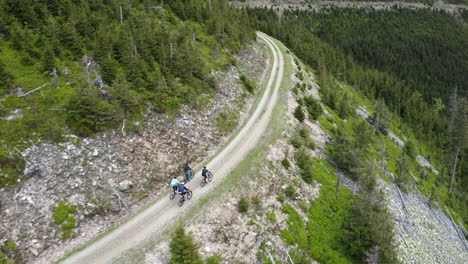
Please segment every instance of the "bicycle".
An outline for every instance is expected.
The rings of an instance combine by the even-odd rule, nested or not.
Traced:
[[[173,191],[170,195],[170,200],[173,200],[175,197],[177,193],[177,187],[173,187]]]
[[[206,177],[203,177],[200,183],[201,187],[203,187],[207,184],[209,183],[207,182],[211,182],[213,178],[213,175],[209,170],[206,175]]]
[[[192,197],[192,192],[191,190],[187,190],[187,192],[183,195],[182,196],[178,203],[179,207],[183,206],[183,205],[186,200],[190,200]],[[186,199],[185,197],[186,195]]]

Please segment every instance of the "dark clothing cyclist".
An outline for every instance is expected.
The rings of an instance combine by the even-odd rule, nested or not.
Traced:
[[[204,166],[202,172],[202,176],[204,177],[205,181],[208,175],[209,171],[206,167],[207,166]]]
[[[184,166],[183,170],[186,176],[186,181],[187,183],[190,179],[191,174],[190,176],[190,174],[194,172],[193,171],[190,167],[188,163],[187,162]]]
[[[183,170],[186,175],[190,170],[192,170],[187,162],[184,166]]]
[[[184,184],[180,184],[178,188],[178,193],[182,195],[186,194],[189,189],[187,187],[186,188]]]

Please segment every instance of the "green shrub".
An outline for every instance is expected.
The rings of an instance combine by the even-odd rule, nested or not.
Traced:
[[[11,259],[6,256],[1,252],[0,253],[0,264],[15,264],[15,261]]]
[[[277,196],[277,200],[281,203],[284,203],[285,199],[285,195],[282,193],[281,193]]]
[[[295,148],[297,149],[301,147],[302,146],[302,142],[301,138],[300,138],[296,136],[294,137],[292,137],[290,141],[291,145]]]
[[[299,106],[301,105],[297,106],[294,112],[294,115],[298,121],[302,123],[305,119],[305,115],[303,111],[301,106]]]
[[[301,138],[299,139],[301,144],[313,150],[316,148],[315,142],[311,139],[309,135],[310,135],[309,130],[305,127],[303,127],[298,130],[298,136]]]
[[[289,170],[289,169],[291,165],[288,159],[286,157],[282,160],[281,164],[282,162],[283,167],[287,170]]]
[[[87,137],[111,127],[116,124],[116,118],[114,115],[115,111],[110,104],[103,100],[97,95],[80,94],[71,98],[67,106],[66,121],[73,132],[80,136]]]
[[[303,127],[301,127],[298,131],[299,136],[300,136],[305,139],[308,138],[309,138],[309,130],[307,128]]]
[[[286,196],[287,197],[291,199],[294,199],[296,195],[296,191],[294,186],[293,185],[289,185],[285,188],[284,192]]]
[[[231,111],[227,111],[221,112],[217,117],[216,115],[215,119],[217,123],[218,129],[221,133],[225,134],[232,131],[237,125],[239,121],[239,115],[237,112],[230,110]]]
[[[8,241],[7,248],[7,249],[14,250],[12,251],[16,250],[16,243],[12,241],[10,241],[9,243]]]
[[[241,213],[247,213],[249,209],[249,202],[247,198],[243,197],[241,197],[238,203],[238,211]]]
[[[273,223],[277,222],[276,221],[276,216],[274,211],[270,211],[272,212],[267,213],[266,218],[267,216],[267,220]]]
[[[308,97],[304,97],[304,104],[308,113],[309,113],[309,119],[312,120],[317,120],[323,112],[323,110],[319,102],[316,100],[311,96],[306,96]]]
[[[313,179],[313,161],[311,157],[302,149],[298,150],[295,154],[296,163],[300,169],[300,174],[303,180],[308,183],[312,183]]]
[[[199,246],[195,242],[191,234],[187,234],[182,226],[178,226],[172,236],[172,238],[169,246],[171,255],[171,259],[169,263],[174,264],[182,264],[186,263],[197,264],[203,264],[204,262],[198,250]]]
[[[240,79],[241,84],[243,84],[243,85],[249,93],[253,93],[255,89],[255,86],[251,80],[247,78],[244,74],[241,74],[239,79]]]
[[[252,202],[253,206],[257,209],[261,208],[261,200],[259,196],[257,195],[256,195],[252,197]]]
[[[408,140],[405,144],[404,150],[409,156],[413,158],[416,157],[416,156],[418,152],[416,144],[412,140]]]
[[[222,259],[221,255],[217,254],[211,256],[206,259],[206,264],[217,264],[221,263],[221,259]]]
[[[307,200],[301,200],[298,202],[298,206],[305,212],[307,212],[309,208],[309,205]]]
[[[309,132],[307,128],[303,128],[299,129],[297,134],[296,134],[291,138],[290,142],[293,147],[297,149],[303,146],[307,147],[313,150],[316,148],[315,142],[309,137]]]

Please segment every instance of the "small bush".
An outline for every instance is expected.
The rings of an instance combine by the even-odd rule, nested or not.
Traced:
[[[302,145],[302,140],[298,137],[294,137],[292,138],[291,138],[290,142],[293,147],[297,149],[301,147]]]
[[[303,138],[305,139],[309,137],[309,130],[307,128],[303,127],[298,130],[298,134]]]
[[[287,170],[289,170],[289,169],[291,165],[288,159],[286,157],[282,160],[281,164],[282,162],[283,167]]]
[[[230,110],[232,111],[226,111],[222,112],[217,116],[215,118],[218,128],[219,131],[224,134],[232,131],[237,125],[239,121],[239,116],[237,112]]]
[[[0,253],[0,263],[3,264],[15,264],[14,260],[11,259],[6,256],[1,252]]]
[[[244,74],[241,74],[240,77],[240,81],[241,83],[246,89],[249,93],[254,93],[255,87],[255,86],[251,80],[247,78]]]
[[[308,212],[309,205],[307,201],[308,200],[301,200],[298,202],[298,206],[305,212]]]
[[[241,213],[247,213],[249,209],[249,202],[247,198],[243,197],[241,197],[238,204],[238,211]]]
[[[221,259],[222,259],[221,255],[217,254],[211,256],[206,259],[206,264],[217,264],[221,263]]]
[[[305,115],[303,111],[302,112],[302,108],[299,104],[298,108],[297,106],[294,112],[294,115],[298,121],[302,123],[305,119]]]
[[[267,215],[266,216],[268,221],[275,223],[276,221],[276,216],[274,211],[267,213]]]
[[[10,241],[9,243],[8,241],[7,248],[7,249],[14,250],[12,251],[16,250],[16,243],[12,241]]]
[[[281,195],[280,193],[277,197],[277,199],[280,203],[284,203],[285,199],[285,195],[281,193]]]
[[[309,113],[309,119],[313,120],[317,120],[323,112],[323,110],[319,102],[316,100],[311,96],[306,96],[308,97],[304,97],[304,104],[308,113]]]
[[[257,195],[256,195],[252,197],[252,203],[254,206],[254,207],[258,209],[259,208],[261,208],[261,200],[259,196]]]
[[[287,197],[291,199],[294,199],[296,195],[296,191],[294,186],[293,185],[289,185],[285,188],[284,192]]]
[[[300,174],[304,181],[310,184],[313,180],[313,162],[310,156],[303,150],[298,150],[295,154],[296,163],[300,169]]]
[[[413,140],[408,140],[405,144],[404,151],[411,157],[416,157],[418,151],[416,145]]]
[[[313,150],[316,148],[315,142],[309,137],[309,132],[307,128],[302,128],[298,130],[298,133],[291,138],[290,142],[293,147],[297,149],[303,146],[307,147]]]

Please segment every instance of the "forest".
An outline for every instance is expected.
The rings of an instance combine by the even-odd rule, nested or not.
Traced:
[[[376,103],[376,108],[392,113],[399,130],[419,142],[419,151],[427,156],[442,172],[431,184],[444,195],[443,203],[454,210],[468,223],[468,150],[466,134],[468,71],[468,44],[467,11],[456,17],[443,12],[426,9],[416,10],[394,8],[390,10],[346,9],[333,8],[319,12],[285,10],[280,17],[271,9],[238,9],[223,0],[176,0],[172,1],[146,0],[61,0],[5,0],[0,2],[0,125],[0,188],[17,184],[24,168],[24,160],[19,153],[31,144],[43,140],[55,143],[63,141],[71,134],[86,138],[113,128],[136,130],[135,121],[142,120],[145,110],[175,115],[183,103],[197,109],[203,106],[197,99],[200,95],[214,93],[218,87],[212,73],[236,64],[233,54],[255,39],[255,30],[260,30],[280,40],[317,74],[322,101],[343,120],[349,119],[344,131],[330,132],[336,139],[328,154],[335,164],[352,178],[374,193],[375,179],[367,176],[376,173],[358,170],[373,165],[376,142],[368,142],[387,125],[376,125],[373,132],[364,122],[351,121],[355,106],[347,93],[342,93],[339,83],[346,83],[357,93]],[[311,159],[298,150],[295,159],[305,183],[324,177],[323,196],[314,202],[314,209],[308,212],[312,222],[304,224],[295,211],[286,205],[283,209],[290,219],[288,228],[282,231],[282,238],[292,245],[301,242],[309,257],[325,262],[333,260],[339,263],[350,254],[350,263],[359,262],[365,257],[363,249],[370,250],[373,245],[392,247],[391,227],[381,217],[389,218],[386,211],[380,207],[381,199],[356,198],[347,190],[337,200],[334,185],[335,175],[316,169],[323,167],[332,172],[331,166]],[[319,103],[310,97],[304,97],[294,114],[301,122],[307,117],[316,120],[322,113]],[[414,158],[416,145],[408,142],[395,168],[407,176],[396,179],[403,190],[407,186],[409,175],[405,159]],[[290,144],[312,147],[306,135]],[[339,222],[330,221],[330,202],[339,214]],[[389,248],[386,263],[395,263],[395,248]],[[293,232],[307,230],[311,234],[307,241]],[[366,241],[364,245],[350,246],[354,240]],[[336,227],[333,231],[320,229],[316,223],[323,223],[323,228]],[[378,229],[389,233],[381,237],[379,232],[370,232]],[[348,247],[336,249],[336,241]],[[212,263],[217,263],[219,256],[213,256]],[[178,230],[180,236],[185,237],[184,230]],[[367,207],[373,207],[370,215]]]
[[[251,17],[256,17],[257,28],[279,39],[310,67],[317,70],[320,84],[324,89],[321,90],[322,101],[333,109],[344,106],[348,98],[340,93],[335,80],[347,83],[371,100],[377,101],[389,109],[397,119],[399,128],[405,135],[413,135],[421,144],[419,151],[425,154],[444,170],[433,183],[434,187],[442,190],[448,197],[444,202],[463,216],[464,221],[468,222],[468,158],[466,110],[468,59],[468,29],[462,20],[444,12],[427,9],[416,10],[395,8],[388,10],[348,9],[333,8],[320,12],[285,10],[280,18],[274,10],[261,8],[253,8],[247,10]]]
[[[121,127],[131,131],[136,128],[133,121],[141,120],[143,111],[150,109],[160,113],[175,114],[182,103],[199,108],[198,95],[214,93],[217,87],[212,71],[223,70],[236,63],[231,55],[256,38],[254,29],[242,21],[248,20],[245,12],[229,5],[225,0],[204,1],[200,0],[158,1],[147,0],[133,1],[116,0],[94,1],[69,0],[56,1],[5,0],[0,2],[0,128],[0,186],[15,184],[25,164],[18,152],[36,140],[60,142],[70,133],[83,137],[91,136],[106,129]],[[15,118],[15,113],[23,118]]]

